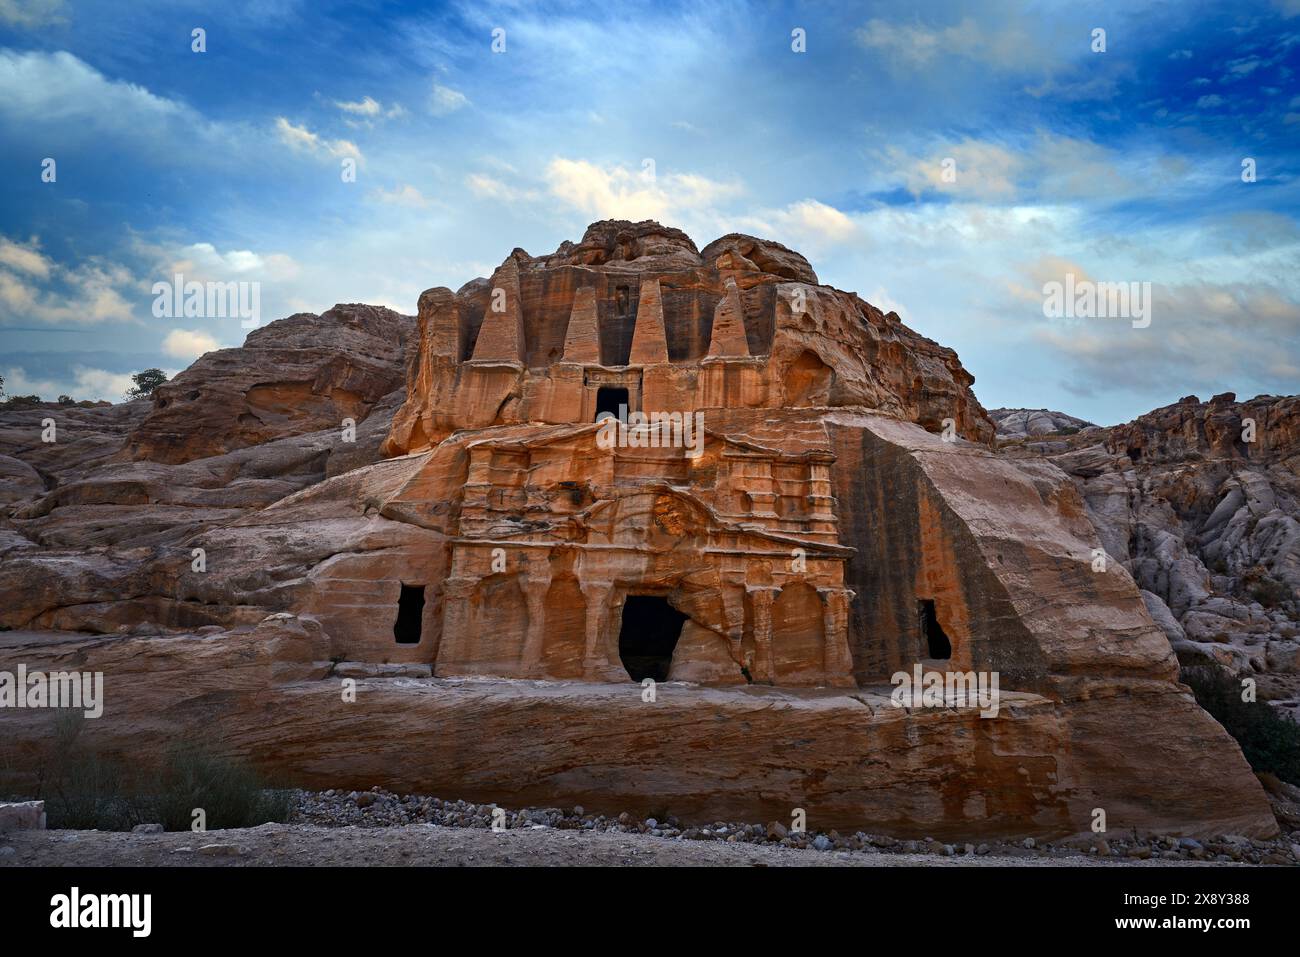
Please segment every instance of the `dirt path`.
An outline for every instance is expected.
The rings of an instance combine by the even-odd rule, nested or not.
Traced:
[[[490,830],[422,825],[385,828],[331,828],[270,823],[257,828],[193,833],[140,834],[90,831],[20,831],[0,836],[0,866],[309,866],[313,865],[386,866],[867,866],[987,867],[1000,865],[1118,867],[1183,865],[1204,866],[1201,862],[1158,860],[1102,860],[1082,855],[1055,857],[942,856],[805,850],[737,843],[668,840],[645,835],[530,828],[494,833]]]

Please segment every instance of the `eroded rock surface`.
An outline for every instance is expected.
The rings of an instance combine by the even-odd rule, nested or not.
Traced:
[[[39,442],[40,410],[0,415],[0,467],[10,480],[0,530],[0,625],[0,665],[101,669],[111,690],[94,738],[111,750],[199,735],[298,784],[436,790],[475,800],[672,808],[681,818],[783,817],[800,805],[845,828],[869,816],[899,835],[1086,833],[1099,805],[1115,829],[1268,835],[1277,831],[1264,794],[1235,744],[1178,683],[1168,620],[1194,641],[1194,613],[1223,613],[1178,542],[1162,539],[1097,572],[1096,551],[1118,549],[1116,522],[1095,521],[1111,486],[1079,489],[1079,473],[1159,444],[1145,433],[1125,435],[1123,452],[1086,450],[1064,471],[1025,452],[1001,452],[957,356],[849,293],[821,285],[804,257],[772,241],[730,234],[700,249],[683,232],[654,223],[601,222],[546,257],[515,249],[490,278],[423,293],[417,322],[372,306],[339,306],[319,317],[296,316],[258,331],[244,348],[207,355],[149,402],[56,412],[60,441]],[[890,702],[891,676],[913,671],[1001,676],[1002,707],[988,714],[952,699],[901,709]],[[30,784],[47,713],[4,719],[9,775]],[[1236,477],[1245,506],[1266,492],[1248,475]],[[1270,509],[1267,517],[1285,553],[1289,526]],[[643,695],[643,679],[659,682],[664,698]],[[354,702],[339,693],[342,681],[358,681]]]
[[[1059,434],[1011,444],[1009,454],[1044,456],[1072,475],[1108,554],[1132,573],[1151,612],[1184,664],[1216,663],[1257,679],[1261,696],[1294,714],[1300,707],[1300,397],[1261,396],[1241,403],[1230,393],[1202,402],[1191,396],[1122,425],[1073,435]]]
[[[340,427],[345,418],[361,422],[381,399],[402,386],[406,341],[414,330],[411,319],[383,307],[339,304],[322,316],[303,312],[249,332],[243,347],[207,353],[173,380],[156,388],[148,414],[133,432],[124,452],[131,459],[175,464],[211,457],[288,436]]]
[[[988,412],[990,419],[994,422],[999,438],[1020,438],[1050,434],[1069,434],[1097,427],[1091,422],[1061,413],[1048,410],[1012,409],[993,409]]]

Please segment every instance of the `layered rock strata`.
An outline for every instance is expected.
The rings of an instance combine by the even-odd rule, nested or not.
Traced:
[[[1123,563],[1095,564],[1103,546],[1077,488],[1057,466],[993,451],[993,428],[956,356],[849,293],[822,286],[804,257],[773,242],[731,234],[699,250],[682,232],[653,223],[603,222],[546,257],[515,250],[490,278],[422,294],[415,333],[399,315],[357,306],[269,325],[245,350],[251,367],[284,350],[295,358],[272,389],[265,369],[245,374],[239,353],[204,358],[153,402],[103,411],[112,439],[72,432],[58,451],[36,446],[29,412],[0,422],[0,453],[16,485],[0,535],[0,585],[17,597],[0,615],[15,633],[0,644],[0,668],[17,661],[101,669],[110,680],[105,718],[88,732],[110,750],[198,733],[295,783],[422,790],[504,802],[576,802],[602,810],[666,808],[682,817],[782,817],[798,806],[830,825],[952,836],[1084,833],[1102,807],[1112,828],[1269,835],[1277,826],[1237,747],[1177,682],[1177,660]],[[998,677],[1002,704],[987,715],[956,699],[897,709],[889,697],[893,675],[921,672]],[[40,714],[8,721],[15,779],[34,779]],[[175,402],[202,408],[202,436],[189,436]],[[343,680],[359,680],[354,702],[340,693]]]

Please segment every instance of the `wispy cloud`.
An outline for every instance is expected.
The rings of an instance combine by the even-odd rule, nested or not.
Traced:
[[[55,325],[97,324],[116,321],[131,322],[134,318],[131,302],[142,283],[125,266],[94,256],[82,264],[70,267],[61,265],[43,253],[37,240],[22,243],[0,237],[0,325],[22,325],[33,321]]]
[[[19,28],[28,29],[53,25],[66,22],[65,13],[66,9],[64,0],[0,0],[0,22]]]
[[[470,102],[466,95],[459,91],[435,82],[432,87],[429,101],[431,112],[437,116],[444,116],[468,106]]]
[[[360,150],[353,142],[344,139],[330,140],[324,138],[302,125],[295,125],[284,117],[276,117],[275,129],[280,141],[296,150],[338,158],[352,158],[360,161],[362,157]]]

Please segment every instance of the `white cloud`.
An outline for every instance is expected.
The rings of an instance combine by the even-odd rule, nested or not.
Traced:
[[[1147,190],[1151,176],[1158,175],[1167,189],[1190,188],[1195,170],[1161,153],[1130,152],[1122,154],[1089,140],[1040,132],[1025,141],[1005,143],[967,138],[956,142],[931,144],[919,149],[905,150],[891,145],[882,150],[880,168],[886,171],[891,182],[899,180],[915,198],[936,192],[963,201],[1023,203],[1048,196],[1054,202],[1069,202],[1086,199],[1117,201]]]
[[[34,321],[56,324],[92,324],[117,320],[131,321],[134,314],[128,300],[137,293],[141,283],[126,267],[99,257],[92,257],[76,267],[61,266],[43,254],[36,239],[27,243],[15,242],[0,236],[0,318],[14,325]]]
[[[1044,44],[1031,37],[1019,24],[1011,22],[987,27],[966,16],[958,23],[936,27],[925,26],[920,23],[899,24],[874,17],[853,34],[860,45],[900,66],[918,68],[930,65],[932,60],[957,57],[966,58],[1000,69],[1023,69],[1043,64],[1051,55]]]
[[[139,135],[179,122],[202,128],[205,121],[184,104],[153,94],[140,85],[110,79],[70,53],[63,51],[49,53],[37,51],[21,52],[4,50],[0,52],[0,115],[22,123],[83,133],[111,131]]]
[[[293,124],[284,117],[277,117],[275,124],[276,132],[282,142],[297,150],[304,151],[319,155],[326,154],[336,158],[347,157],[362,161],[361,152],[355,144],[347,140],[326,140],[306,127]]]
[[[462,93],[452,88],[434,82],[430,98],[430,108],[434,115],[441,116],[449,114],[469,105],[470,100]]]
[[[207,352],[213,351],[221,347],[216,339],[208,333],[182,329],[174,329],[163,339],[162,348],[165,353],[174,358],[192,361]]]
[[[886,155],[904,180],[907,189],[916,197],[931,190],[969,197],[985,199],[1009,199],[1016,195],[1020,172],[1025,162],[1025,157],[1014,153],[999,144],[967,138],[957,143],[941,146],[925,158],[911,158],[896,147],[887,147]]]
[[[73,368],[74,378],[74,391],[69,394],[78,399],[83,397],[97,400],[120,401],[127,390],[134,386],[130,373],[115,373],[100,369],[77,366]]]
[[[30,28],[51,25],[67,21],[62,15],[65,0],[0,0],[0,21],[19,28]]]
[[[474,173],[467,176],[465,181],[467,186],[474,195],[485,198],[507,201],[527,200],[536,199],[538,194],[534,191],[523,189],[518,189],[503,182],[499,179],[482,173]]]
[[[49,276],[52,266],[51,261],[40,252],[35,241],[29,246],[13,242],[4,237],[0,237],[0,265],[43,279]]]
[[[9,395],[36,395],[47,401],[55,401],[60,395],[68,395],[77,400],[105,401],[122,402],[125,391],[133,385],[130,374],[116,373],[101,369],[77,365],[71,369],[71,379],[32,378],[24,368],[12,366],[4,369],[5,392]]]
[[[859,236],[860,232],[858,225],[848,215],[833,207],[813,199],[804,199],[770,215],[778,234],[773,239],[784,235],[790,237],[792,243],[805,243],[816,249],[828,243],[845,242]]]
[[[743,191],[738,184],[719,182],[697,174],[677,173],[657,176],[646,170],[632,171],[621,165],[602,166],[583,160],[556,158],[547,167],[545,177],[548,189],[552,196],[588,215],[598,218],[653,219],[667,223],[683,220],[702,209]]]
[[[373,191],[371,195],[380,201],[388,204],[417,209],[431,206],[431,201],[427,198],[416,188],[407,183],[388,191],[381,188]]]
[[[267,266],[267,260],[251,250],[230,250],[224,253],[217,250],[212,243],[201,242],[182,247],[178,250],[172,264],[174,271],[223,276],[227,274],[249,273],[264,270]]]
[[[367,95],[360,101],[355,102],[335,101],[335,106],[346,112],[362,116],[371,117],[379,116],[383,111],[382,105],[371,97]]]
[[[1155,285],[1152,291],[1151,328],[1133,329],[1126,320],[1087,320],[1070,323],[1043,323],[1034,330],[1034,338],[1067,359],[1074,374],[1090,387],[1132,388],[1135,383],[1176,381],[1183,392],[1218,392],[1248,380],[1282,387],[1300,377],[1300,303],[1269,283],[1218,283],[1194,282]]]
[[[385,109],[384,104],[365,94],[360,101],[333,101],[333,105],[340,110],[353,116],[361,118],[362,124],[349,120],[349,125],[364,125],[369,126],[375,120],[395,118],[404,115],[406,111],[400,104],[394,103]]]

